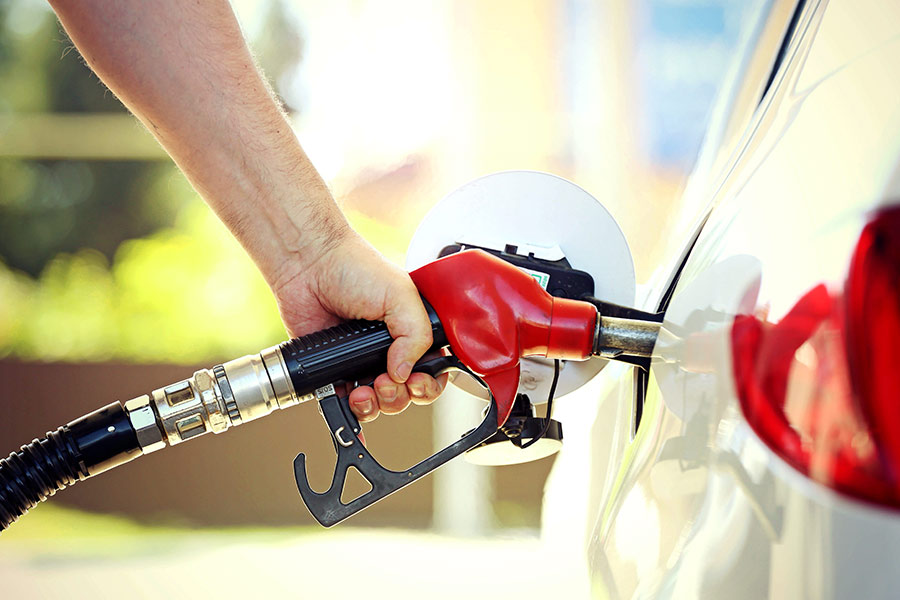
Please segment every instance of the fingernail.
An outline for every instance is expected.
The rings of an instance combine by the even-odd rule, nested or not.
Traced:
[[[396,395],[396,391],[395,387],[391,386],[387,386],[382,388],[379,388],[378,392],[381,397],[387,400],[392,400]]]
[[[396,373],[398,378],[403,382],[407,380],[411,373],[412,365],[408,362],[403,362],[398,368]]]
[[[410,394],[415,397],[423,397],[425,393],[424,385],[420,384],[409,384],[408,387]]]
[[[370,415],[374,410],[374,404],[371,399],[367,399],[361,402],[354,403],[356,408],[358,412],[364,415]]]

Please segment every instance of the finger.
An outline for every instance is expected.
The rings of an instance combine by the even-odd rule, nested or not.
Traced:
[[[386,311],[384,320],[394,341],[388,350],[388,374],[396,383],[404,383],[410,375],[413,365],[430,347],[433,341],[430,323],[426,312],[416,289],[411,280],[407,280],[408,284],[398,296],[396,302]]]
[[[397,414],[406,409],[410,402],[409,396],[405,385],[396,383],[386,374],[382,374],[375,379],[374,387],[380,410],[386,414]]]
[[[368,422],[375,420],[379,414],[378,403],[375,391],[369,386],[360,386],[351,391],[349,398],[349,403],[351,410],[356,416],[361,423]]]
[[[406,381],[406,385],[411,401],[416,404],[426,404],[432,400],[434,384],[433,379],[428,375],[424,373],[412,373]]]
[[[447,379],[446,374],[436,379],[424,373],[413,373],[407,381],[406,385],[412,402],[418,405],[424,405],[432,403],[440,394],[446,384]]]

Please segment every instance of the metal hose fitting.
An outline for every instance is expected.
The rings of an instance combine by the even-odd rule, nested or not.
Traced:
[[[314,394],[296,395],[279,347],[273,346],[257,354],[244,356],[213,367],[195,372],[192,377],[155,390],[126,402],[125,407],[144,454],[183,442],[206,433],[222,433],[230,428],[267,415],[274,411],[314,399]]]

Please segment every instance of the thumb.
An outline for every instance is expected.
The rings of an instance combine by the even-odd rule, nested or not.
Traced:
[[[417,290],[410,279],[394,303],[385,313],[384,320],[391,335],[395,339],[388,351],[388,374],[396,383],[405,383],[411,372],[413,365],[429,349],[433,342],[430,322]]]

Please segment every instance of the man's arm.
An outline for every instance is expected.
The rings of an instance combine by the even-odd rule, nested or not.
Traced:
[[[431,344],[430,328],[417,291],[406,273],[386,261],[350,228],[318,173],[306,156],[285,117],[257,69],[227,0],[159,0],[149,3],[142,0],[50,0],[58,17],[89,66],[131,111],[145,124],[255,261],[276,296],[285,325],[292,335],[301,335],[336,323],[342,318],[384,319],[395,340],[388,354],[388,375],[376,379],[377,396],[367,389],[355,390],[350,402],[363,421],[376,417],[379,411],[400,412],[411,400],[426,402],[440,394],[441,383],[419,373],[410,377],[409,368]]]

